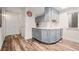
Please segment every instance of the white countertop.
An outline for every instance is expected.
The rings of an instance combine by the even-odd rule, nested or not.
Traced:
[[[63,27],[38,27],[35,29],[61,29]]]

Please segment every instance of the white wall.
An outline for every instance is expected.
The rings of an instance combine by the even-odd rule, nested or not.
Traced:
[[[11,7],[13,8],[9,7],[11,8],[3,8],[2,11],[3,15],[2,13],[2,27],[0,30],[0,47],[1,47],[3,42],[6,35],[10,35],[17,34],[21,33],[21,34],[25,39],[29,39],[32,38],[32,28],[36,27],[35,20],[35,16],[42,14],[44,11],[43,8],[15,8]],[[29,10],[31,10],[33,15],[32,17],[28,17],[26,14],[26,12]],[[38,12],[37,14],[37,10],[40,11],[42,12]],[[36,12],[35,13],[35,11],[36,11]],[[2,32],[1,30],[2,29]],[[43,11],[42,11],[42,10],[43,10]]]
[[[20,33],[20,28],[21,24],[20,26],[21,22],[21,18],[22,20],[21,16],[22,10],[19,8],[3,8],[3,22],[2,20],[3,24],[2,26],[4,31],[3,31],[5,36],[9,35],[18,34]]]
[[[1,47],[6,35],[8,35],[19,34],[20,32],[21,27],[22,23],[21,25],[22,21],[20,20],[24,19],[21,17],[24,17],[20,14],[22,14],[22,12],[21,8],[2,8],[2,27],[0,29],[0,49]]]
[[[63,30],[63,39],[65,39],[70,40],[74,42],[78,42],[79,44],[79,30],[67,29],[65,30]]]
[[[5,27],[6,25],[6,30],[5,34],[8,35],[19,34],[19,22],[18,15],[16,14],[11,13],[7,12],[6,15],[6,19],[5,20],[6,22]]]
[[[6,35],[10,35],[17,34],[21,33],[21,34],[25,39],[29,39],[32,38],[32,28],[36,27],[35,21],[35,17],[43,13],[44,12],[44,8],[36,8],[28,7],[26,8],[3,8],[3,29],[2,27],[3,31],[3,35],[5,38]],[[28,17],[26,13],[28,10],[31,10],[33,15],[31,16],[33,17]],[[40,12],[37,12],[38,11]]]
[[[25,39],[29,39],[32,38],[32,28],[35,28],[36,27],[35,20],[35,15],[32,8],[25,8],[25,13],[24,11],[25,15],[24,14],[25,17],[24,22],[25,26],[24,24],[22,31],[23,29],[22,35]],[[26,13],[28,10],[32,11],[32,17],[28,17]]]
[[[69,18],[69,13],[73,13],[74,12],[74,10],[71,10],[71,11],[67,11],[60,14],[59,20],[60,20],[60,25],[63,27],[63,37],[64,39],[71,40],[71,41],[78,42],[79,43],[79,29],[78,28],[76,29],[71,28],[71,29],[68,27],[68,22],[70,18]],[[79,25],[79,19],[78,19],[78,25]],[[76,10],[79,11],[79,10]],[[79,17],[79,14],[78,17]],[[78,27],[79,27],[79,26]]]
[[[1,47],[3,42],[2,37],[2,29],[0,27],[0,49]]]
[[[68,28],[68,14],[66,13],[61,13],[59,16],[59,25],[61,25],[64,29],[67,28]]]
[[[79,27],[79,12],[78,14],[78,29]]]

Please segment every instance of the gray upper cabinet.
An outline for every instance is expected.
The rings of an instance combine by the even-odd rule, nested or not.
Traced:
[[[45,15],[44,14],[40,16],[38,16],[35,18],[35,22],[43,22],[44,20]]]
[[[59,13],[55,8],[51,7],[45,7],[44,10],[44,14],[41,15],[36,17],[35,19],[36,23],[39,22],[45,22],[53,20],[57,20],[58,19],[58,15]]]

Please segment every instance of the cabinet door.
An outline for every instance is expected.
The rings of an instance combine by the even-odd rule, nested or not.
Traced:
[[[48,36],[49,34],[50,42],[51,43],[56,42],[56,31],[57,30],[53,29],[51,31],[50,29]]]
[[[38,30],[36,29],[32,29],[32,37],[36,38],[37,40],[38,34]]]
[[[36,33],[35,33],[38,40],[41,40],[41,30],[40,29],[36,29]]]
[[[46,29],[47,30],[42,30],[42,41],[46,43],[49,43],[49,39],[48,30]]]
[[[60,38],[62,38],[63,30],[64,29],[60,29]]]
[[[56,38],[57,42],[61,37],[60,36],[60,29],[56,29]]]
[[[36,39],[41,41],[41,30],[39,29],[32,29],[32,37],[36,38]]]

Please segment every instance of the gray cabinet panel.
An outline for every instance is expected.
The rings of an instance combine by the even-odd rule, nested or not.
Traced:
[[[34,28],[33,27],[32,32],[33,37],[42,42],[49,43],[53,43],[60,40],[62,37],[62,29],[38,29]]]
[[[48,31],[46,30],[41,30],[42,32],[42,41],[45,42],[49,42],[49,38]]]
[[[57,41],[61,38],[60,35],[60,30],[58,29],[56,29],[56,41]]]
[[[32,37],[38,39],[42,40],[40,39],[42,38],[41,35],[41,30],[37,29],[39,30],[35,29],[32,29]]]
[[[35,20],[37,23],[42,22],[48,22],[50,20],[57,20],[59,12],[54,8],[50,7],[45,7],[45,9],[44,14],[41,15],[36,17]],[[55,18],[57,19],[54,19]]]
[[[53,30],[49,30],[49,33],[50,43],[55,42],[56,42],[56,30],[52,29]]]

